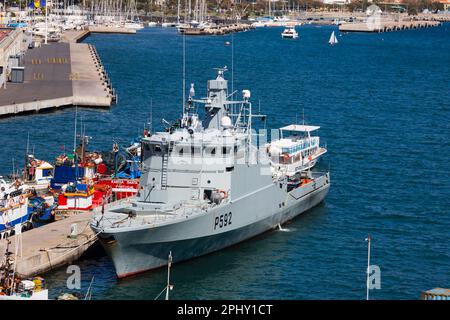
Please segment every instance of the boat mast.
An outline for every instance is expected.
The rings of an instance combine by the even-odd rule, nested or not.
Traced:
[[[178,5],[177,12],[177,25],[179,25],[180,21],[180,0],[178,0],[178,2],[177,7]]]
[[[185,34],[183,31],[183,70],[182,89],[182,97],[183,101],[182,102],[183,111],[184,113],[185,100],[186,102],[185,96],[185,92],[186,74],[186,45]]]
[[[77,184],[78,176],[78,167],[76,151],[76,146],[77,128],[77,105],[75,108],[75,118],[74,135],[73,154],[74,158],[75,172],[75,184]]]

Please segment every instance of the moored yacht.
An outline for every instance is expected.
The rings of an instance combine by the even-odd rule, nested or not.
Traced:
[[[294,26],[290,26],[285,28],[281,35],[283,39],[284,38],[291,38],[293,39],[298,38],[299,35],[298,34]]]

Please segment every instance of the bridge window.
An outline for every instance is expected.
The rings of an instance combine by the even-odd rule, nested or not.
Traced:
[[[201,147],[195,146],[191,146],[191,155],[194,156],[201,156]]]
[[[216,147],[205,147],[204,152],[206,156],[214,156],[216,153]]]
[[[222,152],[223,156],[226,156],[230,154],[231,152],[231,147],[222,147]]]

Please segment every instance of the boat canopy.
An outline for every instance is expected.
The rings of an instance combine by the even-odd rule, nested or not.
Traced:
[[[293,124],[280,128],[281,131],[288,131],[305,132],[311,132],[319,129],[320,127],[321,126],[316,126],[300,125]]]

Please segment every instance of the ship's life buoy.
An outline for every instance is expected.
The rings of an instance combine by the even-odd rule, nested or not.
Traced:
[[[289,154],[285,153],[283,155],[283,159],[284,161],[288,161],[291,157]]]
[[[308,179],[304,179],[301,183],[301,187],[302,186],[311,182],[313,180]]]
[[[26,203],[25,202],[25,197],[22,195],[20,195],[19,199],[19,203],[22,204]]]
[[[312,161],[312,156],[310,154],[308,157],[309,162],[310,161]]]
[[[10,198],[8,202],[9,207],[13,207],[15,204],[15,202],[13,198]]]
[[[224,190],[218,190],[218,192],[223,194],[224,199],[228,197],[228,193]]]

